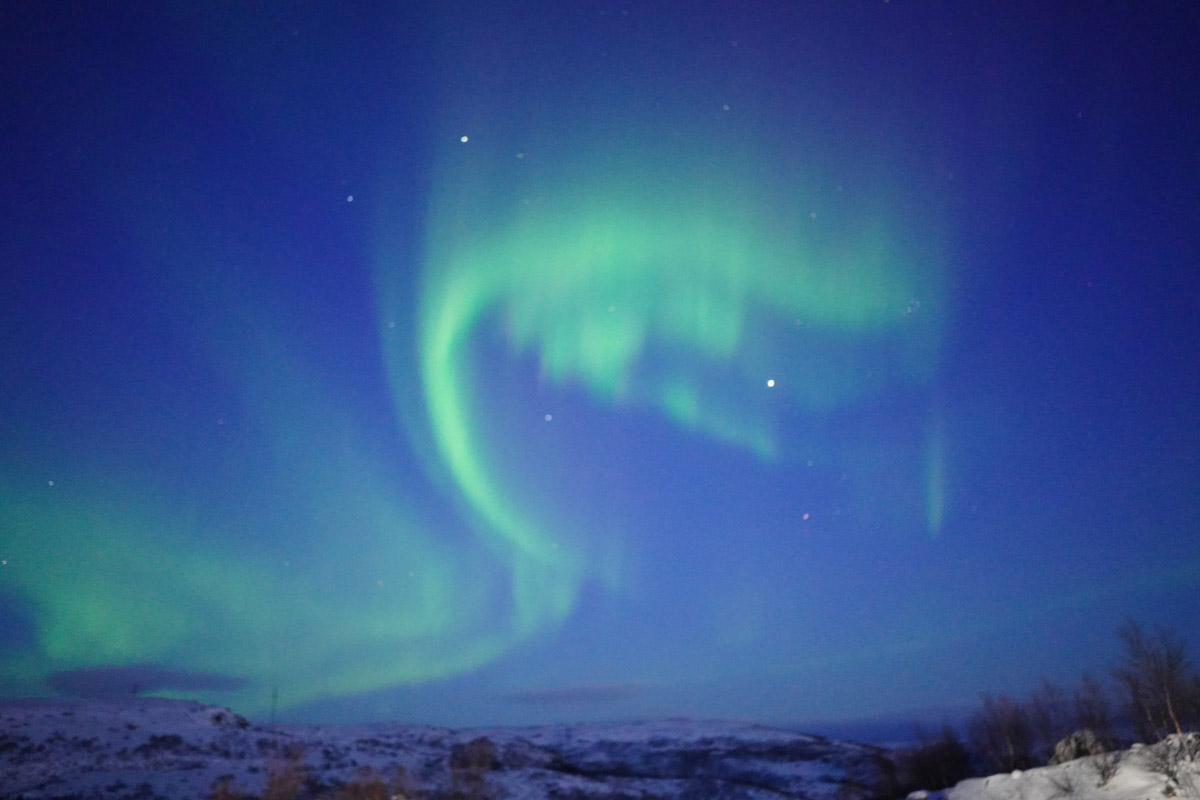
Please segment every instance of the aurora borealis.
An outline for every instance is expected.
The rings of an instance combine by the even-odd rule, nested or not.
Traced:
[[[0,415],[0,673],[10,695],[32,695],[72,686],[196,697],[254,715],[326,720],[396,717],[448,725],[691,714],[786,722],[841,719],[972,701],[979,691],[1023,691],[1043,675],[1066,681],[1108,659],[1115,620],[1190,626],[1198,581],[1196,367],[1194,171],[1179,167],[1194,119],[1168,79],[1189,51],[1136,10],[1114,23],[997,3],[992,16],[898,3],[757,5],[437,4],[367,12],[202,6],[58,19],[49,11],[9,9],[3,31],[20,110],[2,128],[9,225],[0,240],[4,394]]]
[[[566,613],[585,559],[565,532],[582,524],[558,520],[552,535],[528,510],[535,498],[512,502],[517,486],[501,486],[513,451],[537,445],[512,441],[490,447],[498,397],[520,389],[490,384],[485,368],[498,353],[521,362],[510,379],[545,386],[543,402],[556,403],[555,392],[574,389],[596,405],[633,413],[651,410],[688,432],[750,453],[765,461],[796,459],[804,454],[797,445],[787,453],[771,423],[772,407],[787,404],[822,412],[866,394],[862,372],[845,365],[873,358],[888,374],[874,378],[876,392],[929,383],[934,357],[928,317],[911,317],[924,296],[927,308],[936,305],[936,281],[920,278],[937,267],[913,267],[903,245],[878,232],[875,220],[844,234],[845,241],[822,242],[795,219],[770,227],[755,224],[779,215],[760,202],[724,200],[752,194],[736,180],[688,183],[688,176],[705,175],[710,159],[698,155],[691,164],[676,152],[669,173],[656,176],[659,154],[638,152],[630,165],[608,163],[601,178],[570,179],[563,197],[543,175],[514,175],[510,202],[469,213],[491,167],[513,161],[512,147],[488,147],[466,139],[444,156],[450,190],[435,185],[420,315],[420,377],[427,419],[442,463],[480,522],[484,536],[501,540],[537,595],[516,601],[521,630],[530,628],[543,613],[553,620]],[[535,144],[527,157],[561,158],[566,172],[593,162],[589,149],[576,138],[576,152],[562,157]],[[760,179],[764,196],[781,195]],[[519,578],[515,596],[524,598],[526,589]],[[833,341],[833,358],[819,352]],[[517,411],[536,418],[537,408]]]

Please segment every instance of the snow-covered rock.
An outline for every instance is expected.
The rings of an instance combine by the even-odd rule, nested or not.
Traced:
[[[1054,750],[1049,762],[1051,766],[1060,764],[1088,756],[1102,754],[1106,749],[1102,741],[1089,729],[1085,728],[1071,733],[1056,743]]]

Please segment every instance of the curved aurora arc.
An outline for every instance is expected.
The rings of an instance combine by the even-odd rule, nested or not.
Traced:
[[[245,680],[244,691],[178,692],[264,714],[277,685],[282,708],[470,672],[569,618],[588,580],[620,591],[639,520],[598,521],[585,500],[559,503],[551,490],[557,475],[586,474],[586,457],[563,449],[555,460],[517,424],[550,413],[526,402],[541,389],[584,408],[589,418],[652,418],[681,441],[705,443],[713,459],[740,458],[777,468],[815,458],[832,471],[854,470],[855,450],[819,424],[898,394],[927,401],[912,472],[924,474],[928,531],[936,534],[945,495],[944,433],[936,412],[935,383],[943,288],[938,224],[906,182],[904,165],[886,160],[900,148],[865,133],[848,137],[864,150],[834,146],[844,131],[815,129],[803,154],[770,109],[752,118],[665,75],[653,77],[665,102],[624,107],[616,90],[533,91],[520,118],[487,85],[444,93],[463,105],[441,112],[419,282],[385,249],[376,255],[379,324],[394,403],[429,474],[460,518],[419,505],[423,487],[404,487],[374,445],[381,433],[353,416],[283,333],[287,325],[251,300],[209,297],[198,337],[238,343],[218,357],[279,473],[255,478],[270,486],[242,497],[237,468],[222,473],[225,498],[202,523],[190,524],[171,491],[114,492],[123,476],[106,476],[52,498],[0,485],[0,503],[13,524],[4,544],[16,554],[4,575],[31,611],[33,644],[3,656],[3,674],[31,694],[52,673],[141,663]],[[158,256],[202,277],[225,257],[184,241]],[[228,548],[262,530],[290,530],[298,530],[289,566],[269,544]],[[329,532],[361,531],[352,548],[330,553]],[[243,508],[264,495],[277,505],[237,519]]]
[[[511,570],[511,632],[515,639],[567,619],[584,580],[620,586],[623,531],[603,530],[583,512],[564,514],[547,485],[552,470],[588,469],[581,461],[538,466],[537,447],[506,428],[519,419],[541,419],[545,408],[527,403],[530,383],[560,396],[582,395],[594,413],[661,415],[682,435],[710,440],[714,456],[736,452],[781,465],[819,453],[828,463],[852,459],[825,436],[790,429],[795,419],[818,419],[869,405],[883,397],[917,393],[929,398],[914,473],[923,474],[926,530],[936,536],[945,506],[944,436],[933,398],[942,301],[939,224],[913,203],[902,209],[903,186],[860,181],[851,189],[838,184],[838,171],[879,179],[870,169],[830,160],[819,168],[802,169],[785,141],[769,145],[713,108],[704,114],[614,110],[609,93],[574,102],[562,97],[524,97],[521,112],[488,98],[487,77],[472,75],[471,108],[445,114],[428,212],[419,305],[417,368],[408,363],[414,350],[386,344],[395,403],[420,424],[438,464],[433,470],[467,508],[480,537]],[[408,286],[380,258],[381,330],[393,324]],[[420,409],[413,409],[414,371],[419,373]],[[901,175],[904,168],[885,164],[882,175]]]

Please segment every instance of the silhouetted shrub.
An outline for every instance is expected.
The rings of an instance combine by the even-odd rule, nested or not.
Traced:
[[[1034,755],[1040,763],[1047,763],[1051,758],[1059,741],[1072,730],[1072,715],[1068,695],[1060,686],[1044,679],[1039,686],[1030,694],[1026,706],[1033,742]]]
[[[250,800],[253,796],[237,788],[233,780],[233,774],[223,774],[216,779],[211,786],[209,796],[210,800]]]
[[[985,693],[982,697],[983,707],[972,714],[968,722],[968,736],[972,746],[988,767],[998,772],[1006,772],[1033,767],[1035,762],[1032,752],[1032,734],[1026,710],[1022,704],[1007,696],[995,698]]]
[[[304,748],[300,746],[290,746],[285,751],[283,758],[274,758],[269,762],[266,782],[262,800],[295,800],[300,796],[308,778],[308,771],[304,758]]]
[[[397,766],[389,783],[377,770],[367,767],[360,769],[354,780],[340,787],[334,796],[335,800],[406,800],[414,793],[409,786],[404,768]]]
[[[1089,730],[1094,734],[1105,749],[1110,750],[1116,748],[1116,740],[1108,693],[1099,681],[1086,673],[1073,694],[1073,700],[1075,719],[1075,728]]]
[[[918,731],[919,744],[903,749],[896,754],[897,778],[902,795],[918,789],[936,790],[953,786],[971,775],[971,760],[970,753],[950,726],[944,726],[937,738],[928,738]]]
[[[449,758],[452,797],[456,800],[481,800],[486,797],[486,775],[495,766],[496,750],[494,743],[486,737],[479,737],[465,744],[457,744],[452,747]]]

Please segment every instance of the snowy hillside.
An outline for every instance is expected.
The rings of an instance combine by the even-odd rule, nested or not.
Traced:
[[[213,796],[215,786],[223,780],[229,797],[264,794],[269,772],[281,773],[289,753],[301,789],[280,797],[337,798],[339,788],[352,781],[364,782],[367,767],[386,778],[404,768],[403,788],[389,787],[392,798],[510,798],[517,800],[659,799],[732,800],[807,798],[814,800],[871,800],[888,797],[888,752],[879,748],[743,723],[672,720],[640,723],[457,730],[418,725],[384,724],[349,726],[254,725],[225,709],[190,702],[130,698],[86,701],[22,700],[0,702],[0,799],[11,800],[160,798],[196,800]],[[1172,795],[1188,800],[1200,800],[1196,762],[1188,761],[1177,738],[1173,748],[1139,746],[1110,761],[1116,770],[1102,786],[1095,757],[1009,774],[967,780],[945,791],[912,793],[911,800],[1155,800]],[[340,797],[386,797],[381,794],[343,792]],[[1176,780],[1170,783],[1163,772],[1176,771]]]
[[[7,798],[205,798],[222,776],[236,790],[262,794],[269,768],[279,769],[285,754],[302,750],[309,796],[334,796],[336,787],[361,775],[364,766],[390,776],[401,765],[407,774],[409,798],[471,796],[481,788],[461,779],[464,760],[481,751],[463,746],[486,736],[482,784],[488,796],[522,799],[650,798],[723,798],[745,800],[788,797],[853,799],[872,797],[882,763],[882,749],[747,724],[682,721],[577,726],[459,730],[396,724],[349,726],[256,726],[224,709],[187,702],[132,698],[125,700],[75,702],[34,700],[0,702],[0,796]]]
[[[1186,755],[1187,748],[1194,753],[1200,740],[1193,733],[1189,742],[1173,736],[1156,746],[1135,745],[1110,762],[1115,769],[1107,781],[1102,778],[1099,759],[1083,758],[1058,765],[965,780],[949,790],[935,792],[913,792],[909,800],[1159,800],[1165,797],[1177,797],[1183,800],[1200,800],[1200,763]],[[1169,780],[1166,773],[1172,773],[1175,777]]]

